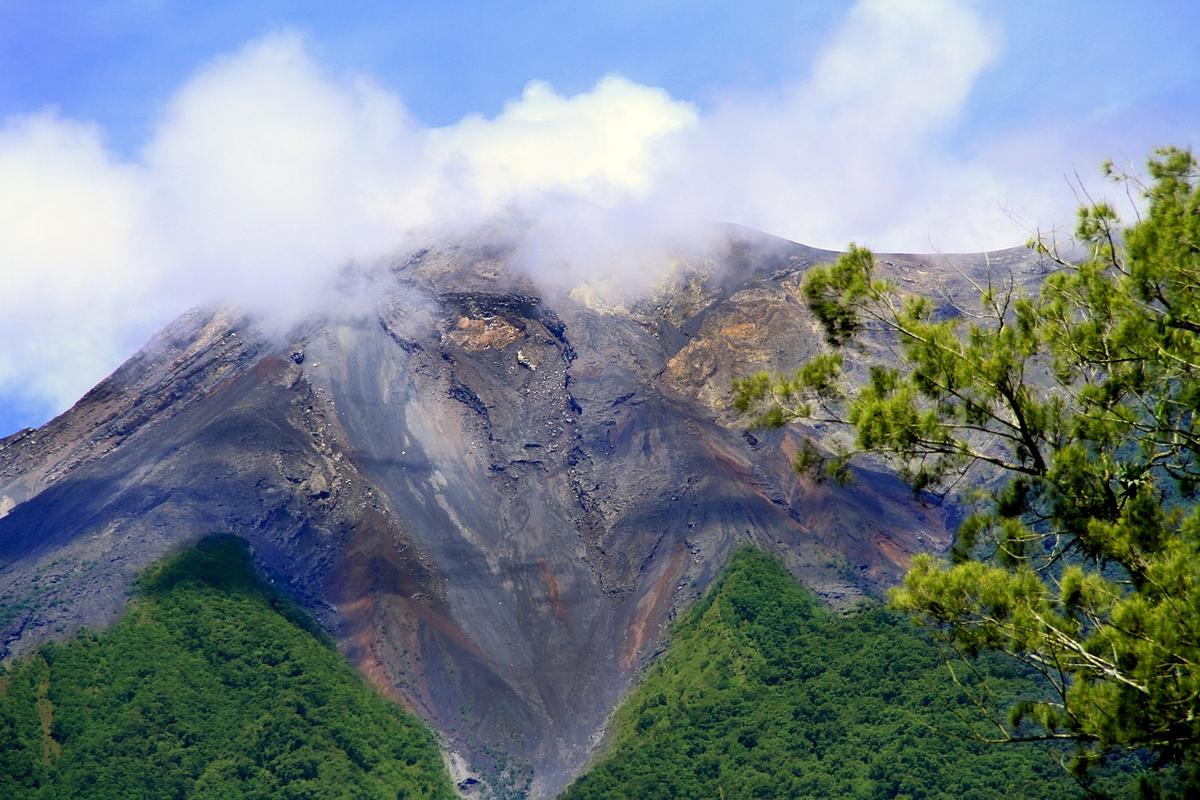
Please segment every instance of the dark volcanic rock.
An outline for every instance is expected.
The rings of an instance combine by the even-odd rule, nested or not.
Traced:
[[[806,266],[833,255],[742,231],[721,260],[693,263],[654,298],[608,309],[573,299],[548,300],[504,270],[504,249],[424,251],[389,273],[386,297],[368,317],[298,328],[283,345],[228,311],[187,314],[65,414],[43,427],[0,440],[0,645],[7,656],[82,625],[103,626],[120,612],[130,578],[151,561],[217,530],[249,539],[259,561],[314,610],[370,681],[425,717],[442,733],[463,780],[482,780],[497,789],[551,796],[582,768],[618,699],[659,645],[667,621],[708,586],[737,542],[751,540],[779,554],[795,573],[834,605],[846,606],[897,579],[914,551],[947,545],[947,528],[936,511],[915,506],[895,479],[866,472],[852,489],[807,484],[790,470],[797,432],[745,433],[727,409],[730,377],[763,368],[783,369],[818,347],[813,323],[795,297]],[[889,257],[897,276],[935,275],[951,297],[958,277],[925,258]],[[963,260],[967,273],[985,267],[979,258]]]

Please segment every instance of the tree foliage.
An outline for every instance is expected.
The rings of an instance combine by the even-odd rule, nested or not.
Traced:
[[[139,594],[122,620],[105,634],[82,633],[65,644],[50,644],[0,675],[0,796],[10,798],[179,798],[187,797],[270,798],[451,798],[454,792],[430,730],[364,685],[311,616],[256,575],[246,545],[234,536],[218,536],[148,572],[140,581]]]
[[[1200,474],[1200,194],[1196,159],[1183,149],[1163,149],[1149,163],[1149,183],[1105,169],[1113,178],[1133,182],[1146,196],[1142,218],[1123,230],[1113,207],[1097,203],[1081,209],[1076,235],[1088,247],[1088,258],[1071,264],[1039,238],[1029,243],[1057,266],[1034,293],[991,275],[978,283],[980,306],[949,316],[928,297],[910,294],[878,275],[872,253],[854,245],[837,263],[812,269],[804,281],[805,298],[824,329],[829,349],[791,376],[757,376],[738,382],[736,404],[768,424],[815,417],[844,424],[854,443],[831,455],[812,446],[801,452],[801,467],[844,477],[850,459],[864,451],[886,455],[919,492],[956,493],[970,508],[948,559],[920,555],[891,602],[937,629],[963,651],[1003,650],[1034,666],[1053,688],[1054,698],[1020,703],[999,738],[1060,737],[1080,743],[1077,765],[1081,770],[1115,748],[1147,748],[1163,760],[1181,762],[1196,776],[1200,747],[1200,512],[1192,499]],[[871,365],[868,379],[850,387],[844,355],[868,332],[890,338],[896,359]]]
[[[830,614],[773,557],[749,547],[738,553],[713,589],[672,632],[668,649],[614,716],[612,742],[603,760],[570,787],[563,800],[599,798],[922,798],[1069,797],[1078,789],[1060,768],[1057,753],[1036,747],[1009,747],[981,742],[974,733],[991,727],[983,712],[960,690],[940,650],[904,617],[876,606],[840,618]],[[959,682],[975,686],[984,674],[991,688],[1006,697],[1037,690],[1032,676],[1020,665],[990,657],[979,665],[979,676],[960,671]],[[1100,788],[1122,787],[1141,766],[1131,761],[1098,777]]]

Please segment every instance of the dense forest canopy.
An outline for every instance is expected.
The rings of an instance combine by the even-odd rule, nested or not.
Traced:
[[[66,643],[48,645],[0,676],[0,796],[8,798],[164,798],[203,797],[252,798],[453,798],[455,794],[430,730],[366,686],[308,614],[256,575],[246,543],[230,535],[205,539],[197,547],[146,573],[128,613],[112,630],[99,634],[83,632]]]
[[[1076,767],[1080,772],[1117,749],[1144,749],[1200,778],[1200,515],[1194,498],[1200,474],[1200,192],[1196,159],[1186,150],[1164,148],[1149,163],[1149,182],[1106,170],[1143,193],[1147,204],[1139,220],[1124,229],[1111,205],[1097,204],[1082,208],[1076,234],[1090,255],[1078,263],[1068,262],[1041,238],[1030,242],[1057,265],[1035,294],[1022,293],[1007,276],[993,275],[978,285],[980,305],[947,317],[930,298],[909,293],[878,275],[872,253],[855,245],[834,264],[813,269],[805,279],[804,295],[824,328],[829,349],[788,376],[759,375],[739,382],[737,404],[769,425],[812,417],[842,424],[852,435],[846,448],[833,454],[808,446],[796,466],[839,479],[848,477],[850,460],[864,452],[882,453],[898,466],[918,493],[957,493],[971,509],[947,561],[928,555],[918,558],[891,602],[941,632],[947,642],[970,653],[993,649],[1012,653],[1041,674],[1051,699],[1028,697],[997,732],[1000,739],[1065,739],[1079,743]],[[854,388],[847,383],[845,353],[866,330],[892,337],[897,359],[872,365],[868,382]]]
[[[976,689],[983,680],[1002,699],[1040,691],[1031,673],[1011,659],[982,659],[975,674],[960,671],[957,683],[938,647],[900,615],[874,606],[842,618],[830,614],[775,558],[749,547],[739,552],[713,589],[672,632],[670,646],[617,713],[605,757],[566,791],[566,800],[601,798],[923,798],[1074,797],[1082,792],[1061,766],[1062,748],[1002,746],[979,741],[993,726],[987,715],[961,690],[964,683]],[[1143,766],[1133,758],[1092,777],[1092,790],[1117,792],[1134,780]]]

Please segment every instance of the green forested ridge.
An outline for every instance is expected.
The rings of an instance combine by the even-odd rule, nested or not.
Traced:
[[[773,557],[751,548],[738,553],[719,582],[674,630],[669,648],[615,715],[611,745],[604,759],[568,789],[565,798],[861,798],[1058,798],[1079,796],[1081,789],[1062,769],[1060,755],[1044,747],[986,744],[969,737],[995,735],[995,729],[952,678],[942,652],[901,616],[876,607],[845,617],[832,617]],[[980,661],[992,691],[1015,698],[1035,690],[1021,666],[1010,660]],[[1128,784],[1130,776],[1114,771],[1093,784],[1096,790]],[[970,672],[959,663],[959,679],[967,683]]]
[[[366,686],[310,617],[256,576],[245,543],[232,536],[218,536],[145,574],[127,616],[105,634],[82,633],[65,644],[50,644],[0,676],[0,797],[10,798],[449,798],[455,796],[431,732]]]

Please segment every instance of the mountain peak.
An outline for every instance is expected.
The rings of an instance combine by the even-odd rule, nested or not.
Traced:
[[[421,250],[372,277],[369,311],[311,319],[280,335],[227,308],[185,314],[63,416],[0,442],[0,591],[5,603],[0,642],[9,656],[82,625],[102,627],[120,613],[131,577],[154,560],[216,531],[234,534],[315,613],[366,678],[437,727],[466,776],[540,796],[554,795],[583,767],[619,698],[660,646],[666,624],[705,590],[738,544],[751,541],[774,553],[827,603],[843,608],[897,580],[914,551],[947,547],[950,533],[939,511],[916,507],[896,478],[864,471],[850,489],[812,484],[790,470],[797,431],[749,432],[729,410],[730,378],[753,371],[786,368],[819,347],[814,322],[797,298],[803,270],[835,255],[738,229],[724,246],[678,262],[648,295],[588,302],[587,292],[546,292],[509,263],[512,249],[480,242]],[[894,275],[936,274],[939,287],[960,280],[933,257],[883,257]],[[1004,254],[1010,267],[1029,268],[1016,254]]]

